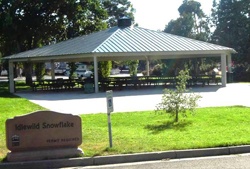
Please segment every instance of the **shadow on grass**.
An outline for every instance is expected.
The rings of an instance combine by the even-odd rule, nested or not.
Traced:
[[[192,124],[192,122],[190,121],[181,121],[177,122],[171,121],[166,121],[164,122],[163,122],[159,124],[153,124],[145,126],[145,130],[146,129],[152,132],[152,134],[157,134],[164,131],[169,130],[176,130],[181,131],[185,130],[185,129],[187,126]]]
[[[5,98],[20,98],[20,97],[10,93],[9,91],[8,84],[9,86],[8,82],[1,82],[0,85],[0,97]],[[15,89],[16,91],[23,90],[28,90],[31,88],[28,86],[23,82],[16,82],[15,85]]]
[[[0,97],[3,98],[21,98],[19,96],[12,94],[6,91],[0,91]]]

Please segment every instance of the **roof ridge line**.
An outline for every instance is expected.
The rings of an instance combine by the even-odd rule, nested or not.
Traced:
[[[110,37],[113,37],[115,33],[116,35],[116,32],[120,29],[117,29],[117,31],[116,29],[114,33],[113,33],[100,44],[91,52],[94,53],[95,53],[97,49],[101,46],[107,41],[112,38]],[[113,28],[108,28],[110,29],[115,28],[115,27],[111,27]],[[118,28],[118,25],[117,27]]]

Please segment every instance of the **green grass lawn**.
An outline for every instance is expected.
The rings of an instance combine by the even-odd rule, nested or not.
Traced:
[[[113,149],[107,148],[109,145],[107,122],[107,116],[104,114],[82,115],[83,135],[83,143],[81,147],[84,151],[86,156],[104,155],[113,154],[143,152],[159,151],[183,149],[191,149],[213,147],[250,144],[250,126],[250,108],[242,107],[220,107],[216,108],[205,108],[197,109],[196,114],[185,119],[181,118],[180,123],[173,123],[167,115],[153,112],[142,112],[120,113],[112,114]]]
[[[113,148],[109,149],[109,144],[107,118],[107,114],[101,114],[81,115],[82,121],[83,142],[81,146],[86,156],[104,155],[130,153],[143,152],[161,151],[183,149],[189,149],[213,147],[250,144],[250,108],[237,106],[232,107],[204,108],[197,109],[197,110],[194,116],[189,115],[188,118],[180,118],[180,122],[176,123],[173,123],[169,116],[165,114],[155,113],[154,111],[142,112],[115,113],[111,115],[113,139]],[[0,89],[0,158],[5,158],[7,151],[5,140],[5,122],[7,118],[12,118],[15,116],[29,113],[38,110],[45,110],[45,109],[22,98],[18,97]]]

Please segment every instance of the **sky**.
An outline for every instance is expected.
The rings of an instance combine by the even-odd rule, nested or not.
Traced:
[[[179,16],[178,8],[183,2],[183,0],[130,0],[130,1],[135,9],[136,10],[135,15],[135,23],[138,23],[140,28],[141,27],[153,30],[164,30],[165,27],[171,19],[177,19]],[[213,0],[196,0],[196,1],[201,3],[201,8],[205,14],[209,16],[211,13],[212,4]]]

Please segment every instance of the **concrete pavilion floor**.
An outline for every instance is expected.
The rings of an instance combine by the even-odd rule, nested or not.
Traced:
[[[107,113],[106,102],[106,93],[104,92],[88,94],[85,94],[84,91],[50,92],[45,92],[40,91],[36,92],[19,92],[15,94],[19,96],[27,99],[50,110],[63,113],[78,114],[103,113]],[[202,87],[201,86],[193,87],[190,91],[201,95],[202,97],[198,103],[199,107],[207,107],[228,106],[239,105],[246,106],[250,107],[250,83],[229,83],[226,88],[219,85],[213,85]],[[113,92],[113,96],[114,112],[126,112],[135,111],[154,110],[157,103],[161,102],[162,92],[163,88],[151,88],[149,89],[128,90],[116,91]]]

